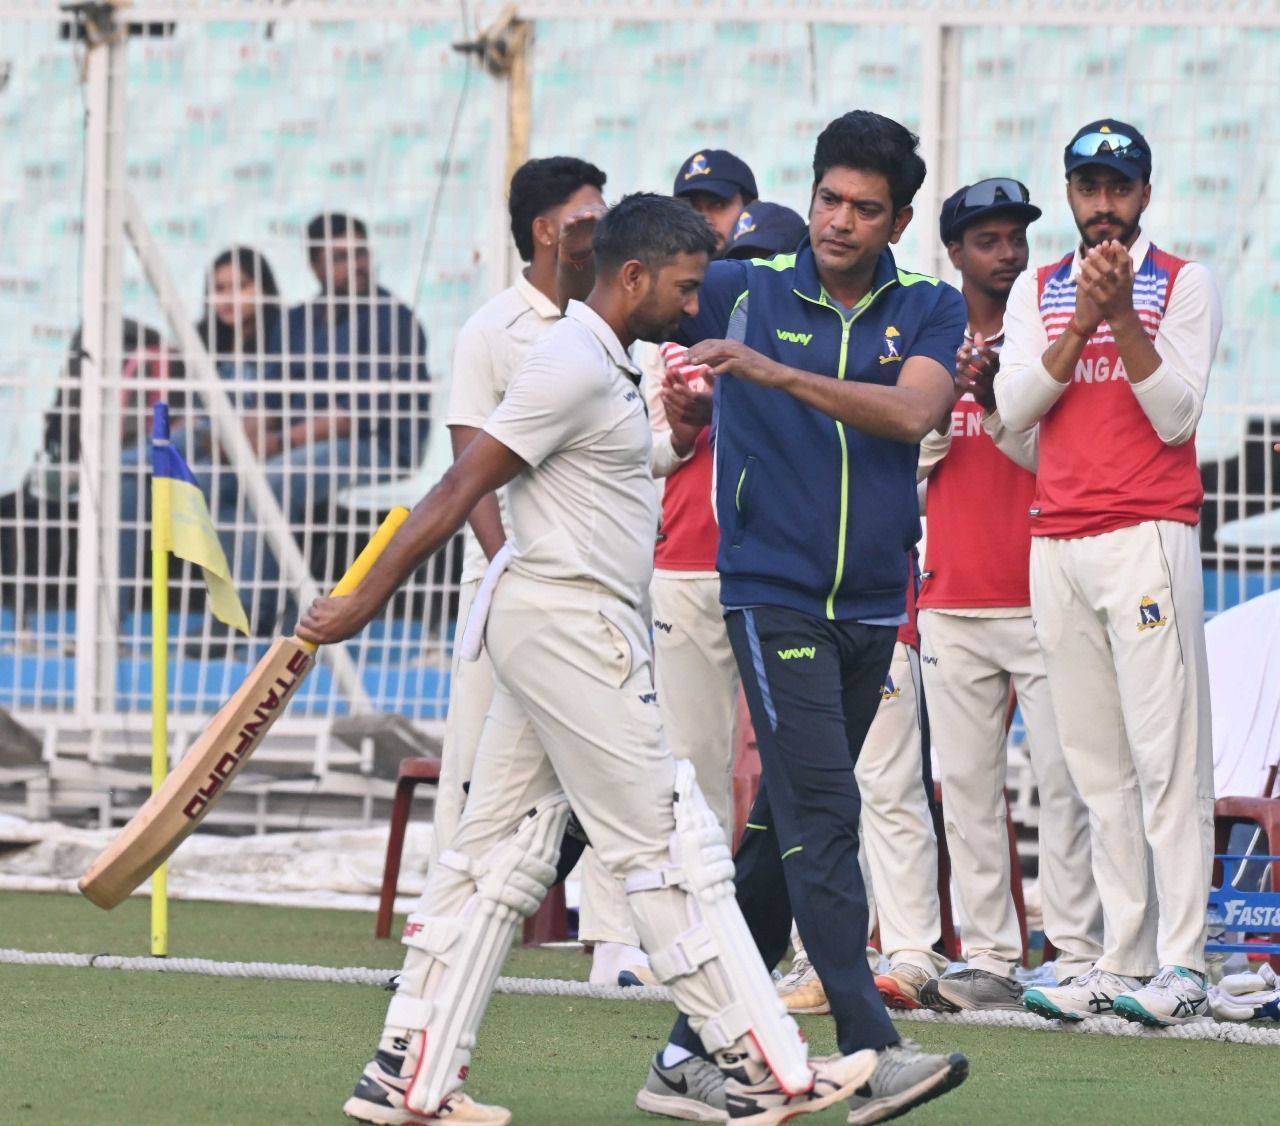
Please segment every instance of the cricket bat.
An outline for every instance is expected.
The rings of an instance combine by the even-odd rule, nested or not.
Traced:
[[[153,873],[203,820],[268,732],[313,666],[316,646],[295,637],[278,638],[236,692],[219,711],[167,779],[102,852],[79,881],[79,889],[91,901],[105,910],[116,906]],[[356,589],[409,513],[404,507],[393,509],[331,594],[344,596]]]

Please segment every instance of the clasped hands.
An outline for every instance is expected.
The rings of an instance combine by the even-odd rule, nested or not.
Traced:
[[[1107,240],[1087,250],[1082,257],[1076,292],[1076,309],[1067,329],[1087,340],[1104,320],[1112,324],[1134,314],[1133,301],[1134,269],[1128,249],[1118,240]]]

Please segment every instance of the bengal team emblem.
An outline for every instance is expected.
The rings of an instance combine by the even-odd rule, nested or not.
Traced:
[[[900,696],[901,689],[895,686],[891,676],[887,675],[881,690],[881,695],[883,700],[895,698]]]
[[[749,210],[745,210],[739,215],[732,238],[736,239],[741,237],[756,230],[756,224]]]
[[[1139,613],[1139,631],[1166,626],[1167,618],[1161,614],[1159,605],[1147,596],[1144,595],[1141,601]]]
[[[879,363],[883,365],[896,362],[901,364],[902,358],[899,345],[900,333],[895,326],[890,325],[886,328],[884,336],[884,354],[879,357]]]
[[[690,159],[683,175],[683,180],[688,181],[697,176],[711,174],[711,168],[704,153],[698,153]]]

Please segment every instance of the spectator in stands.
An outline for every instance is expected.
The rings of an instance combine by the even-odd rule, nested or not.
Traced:
[[[79,327],[71,339],[58,393],[45,416],[43,443],[19,490],[0,497],[0,600],[21,610],[44,594],[46,607],[68,606],[75,598],[65,580],[76,577],[78,503],[81,483],[81,369],[86,356]],[[146,448],[150,405],[163,391],[176,400],[175,385],[180,385],[182,371],[157,330],[127,317],[121,320],[120,369],[103,374],[119,383],[120,448],[127,453]]]
[[[311,541],[305,530],[332,525],[338,492],[347,486],[410,472],[420,463],[429,427],[429,397],[425,333],[411,310],[383,287],[375,285],[366,226],[358,217],[328,212],[314,217],[307,226],[308,259],[322,291],[316,298],[289,311],[277,335],[268,338],[268,351],[279,356],[267,363],[266,380],[286,384],[302,381],[306,386],[294,391],[285,386],[265,396],[266,411],[280,414],[279,425],[267,429],[257,450],[265,464],[266,478],[294,531],[304,530],[304,554]],[[261,536],[252,532],[252,519],[233,562],[243,598],[257,578],[261,553],[261,587],[255,598],[257,633],[272,632],[277,608],[279,567],[271,551],[260,549]],[[315,383],[333,384],[333,392],[315,390]]]
[[[1207,1012],[1204,942],[1214,843],[1212,737],[1204,626],[1203,572],[1197,528],[1203,497],[1194,438],[1222,325],[1217,284],[1203,265],[1180,259],[1154,246],[1141,221],[1151,197],[1152,152],[1141,132],[1124,122],[1104,118],[1080,128],[1063,150],[1068,201],[1081,238],[1076,249],[1016,281],[1009,298],[995,397],[1004,425],[1020,432],[1039,423],[1039,459],[1032,512],[1031,603],[1067,766],[1090,812],[1093,866],[1105,916],[1104,951],[1093,971],[1059,987],[1027,990],[1026,1007],[1050,1018],[1076,1019],[1108,1010],[1143,1024],[1183,1023]]]
[[[1032,623],[1029,584],[1031,517],[1038,449],[1036,430],[1015,434],[1003,427],[990,385],[999,368],[1008,293],[1028,264],[1027,226],[1041,216],[1021,182],[995,177],[961,188],[943,203],[939,235],[961,277],[969,325],[956,364],[958,398],[944,434],[934,430],[922,443],[919,476],[928,478],[929,536],[920,617],[924,683],[942,785],[945,828],[961,913],[966,966],[927,983],[922,1000],[942,1011],[1022,1008],[1022,989],[1014,977],[1022,955],[1021,935],[1013,899],[1006,808],[1008,714],[1012,687],[1021,708],[1039,799],[1039,873],[1045,933],[1059,953],[1054,969],[1060,981],[1089,971],[1101,952],[1101,909],[1091,871],[1087,812],[1068,773],[1057,732],[1043,660]]]
[[[672,195],[684,199],[707,220],[716,236],[718,255],[723,255],[734,233],[737,220],[743,209],[758,198],[755,178],[749,166],[734,154],[724,150],[707,149],[699,151],[683,162],[675,178]]]
[[[204,313],[196,328],[220,378],[235,383],[262,378],[282,324],[282,306],[274,273],[267,259],[256,249],[240,246],[222,251],[214,260],[207,275]],[[226,467],[214,469],[223,459],[213,453],[213,428],[206,414],[174,410],[171,440],[191,466],[210,503],[229,559],[235,558],[234,526],[237,521],[238,488],[236,476]],[[148,429],[143,429],[134,445],[122,454],[120,559],[123,578],[146,576],[147,568],[139,553],[140,519],[149,512],[150,492],[147,481],[149,459]],[[279,427],[278,419],[268,414],[257,393],[235,386],[228,391],[240,414],[248,440],[260,454]],[[170,396],[171,408],[181,405]]]

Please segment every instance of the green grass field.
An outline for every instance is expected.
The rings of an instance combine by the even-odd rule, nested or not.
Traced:
[[[340,1107],[375,1044],[388,995],[374,987],[0,965],[0,1123],[174,1126],[341,1123]],[[911,1123],[998,1126],[1116,1123],[1265,1125],[1277,1121],[1273,1090],[1280,1052],[1231,1045],[902,1024],[929,1049],[961,1049],[971,1057],[972,1077],[960,1090],[913,1113]],[[666,1005],[496,995],[482,1031],[469,1090],[478,1098],[512,1107],[518,1126],[605,1126],[659,1122],[631,1105],[650,1056],[663,1042],[673,1011]],[[395,968],[401,959],[398,943],[372,939],[372,914],[177,902],[172,907],[170,956]],[[148,903],[133,899],[109,914],[73,897],[0,893],[0,948],[146,955]],[[516,950],[504,971],[514,975],[585,978],[589,960],[577,952]],[[835,1050],[830,1018],[808,1017],[801,1021],[817,1053]],[[844,1112],[834,1108],[805,1122],[841,1124]]]

